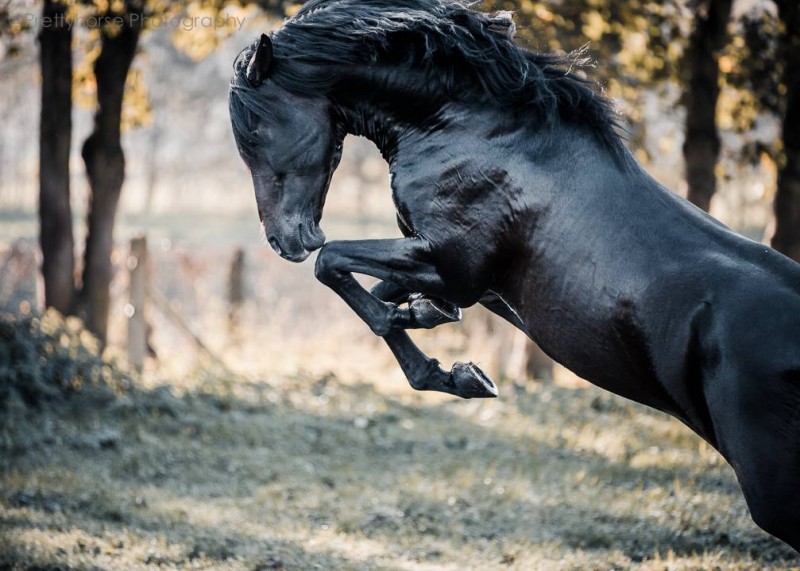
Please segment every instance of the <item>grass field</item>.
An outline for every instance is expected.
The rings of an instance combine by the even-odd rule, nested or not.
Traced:
[[[264,571],[269,569],[522,570],[646,569],[655,570],[800,569],[800,555],[758,529],[750,518],[732,471],[719,455],[677,421],[562,375],[552,385],[498,377],[501,397],[493,401],[466,401],[411,391],[388,350],[333,293],[313,279],[313,264],[288,265],[252,238],[218,242],[225,229],[193,219],[177,237],[174,220],[149,227],[153,283],[225,366],[206,360],[163,314],[149,312],[158,359],[123,397],[85,390],[38,409],[0,393],[0,466],[0,570],[164,570],[191,569]],[[461,324],[413,334],[424,351],[444,361],[474,359],[494,375],[509,352],[511,329],[470,308]],[[225,297],[227,273],[234,247],[247,243],[247,294],[237,332],[229,330]],[[111,344],[121,348],[125,338],[126,273],[120,269],[113,284]],[[213,219],[244,235],[257,234],[250,221]],[[329,235],[358,235],[351,227],[330,225]],[[18,271],[36,272],[35,259],[15,261]],[[388,232],[380,225],[360,227],[360,234]],[[115,253],[115,264],[124,268],[126,253],[123,246]],[[34,276],[20,275],[14,284],[33,284]]]
[[[417,393],[391,383],[344,381],[333,375],[249,379],[208,372],[183,380],[181,390],[155,381],[118,399],[76,395],[59,408],[36,412],[12,401],[14,428],[3,435],[4,449],[0,463],[0,569],[50,570],[73,569],[300,569],[577,569],[785,569],[800,566],[799,555],[759,530],[750,519],[731,469],[707,446],[676,421],[592,388],[567,388],[555,385],[505,384],[497,401],[463,401]]]

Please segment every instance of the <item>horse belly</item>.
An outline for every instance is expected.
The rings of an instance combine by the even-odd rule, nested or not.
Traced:
[[[601,310],[543,303],[536,308],[532,307],[521,316],[528,326],[531,338],[549,355],[560,364],[587,381],[621,396],[666,412],[677,413],[675,402],[657,381],[651,361],[648,343],[635,321],[635,307],[630,300],[622,299],[612,308],[605,307]]]

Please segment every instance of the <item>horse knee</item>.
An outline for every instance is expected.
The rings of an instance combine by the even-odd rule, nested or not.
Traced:
[[[341,279],[341,271],[338,270],[336,263],[340,255],[330,246],[334,245],[330,243],[321,248],[317,257],[315,265],[315,277],[324,284],[330,286]]]

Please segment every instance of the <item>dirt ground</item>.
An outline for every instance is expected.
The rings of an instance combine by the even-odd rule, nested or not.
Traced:
[[[36,411],[17,401],[9,404],[18,422],[4,436],[0,472],[0,569],[26,570],[171,569],[267,570],[272,569],[390,569],[394,570],[531,569],[800,569],[800,555],[758,529],[750,520],[732,471],[717,454],[676,421],[592,388],[567,388],[555,385],[504,384],[500,400],[466,401],[414,393],[406,387],[340,380],[334,375],[249,379],[207,370],[179,388],[156,381],[118,398],[77,394],[57,410]]]

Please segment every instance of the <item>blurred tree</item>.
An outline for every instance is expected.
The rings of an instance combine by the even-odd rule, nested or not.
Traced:
[[[6,37],[5,36],[9,35],[9,31],[11,27],[10,1],[6,0],[0,3],[0,36]]]
[[[723,90],[728,92],[725,108],[718,116],[728,127],[739,135],[743,144],[737,160],[744,164],[760,165],[770,172],[777,171],[777,188],[774,193],[775,230],[772,239],[772,246],[800,262],[800,193],[796,190],[800,184],[800,68],[800,25],[798,13],[800,6],[796,1],[776,0],[755,5],[735,22],[735,32],[719,59],[720,79]],[[782,125],[781,140],[765,139],[759,133],[759,122],[766,116],[780,118]],[[765,194],[768,199],[774,194],[770,191]]]
[[[537,51],[581,51],[590,57],[595,68],[591,75],[601,80],[607,95],[623,105],[627,122],[625,128],[639,159],[648,159],[646,147],[642,143],[646,135],[642,98],[651,91],[678,79],[690,16],[683,0],[665,0],[661,2],[642,0],[562,0],[558,3],[551,1],[518,0],[510,1],[486,0],[481,5],[486,10],[514,10],[518,28],[518,37],[523,45]],[[583,74],[584,70],[577,69],[577,74]]]
[[[40,241],[43,252],[43,267],[46,307],[54,307],[64,313],[76,313],[84,319],[88,328],[104,343],[106,338],[110,297],[109,288],[113,272],[111,261],[115,217],[125,176],[125,159],[121,143],[122,126],[127,122],[136,123],[137,117],[126,117],[123,103],[126,95],[139,94],[139,107],[147,107],[140,76],[131,71],[141,34],[149,23],[183,12],[215,18],[228,6],[242,3],[223,0],[197,0],[170,3],[157,0],[45,0],[39,32],[41,52],[42,96],[40,150]],[[99,47],[92,55],[93,68],[90,82],[88,74],[81,77],[93,84],[97,96],[93,131],[83,144],[82,153],[91,190],[81,287],[76,289],[74,279],[74,239],[72,233],[69,180],[69,154],[71,135],[72,92],[74,79],[71,47],[72,41],[71,29],[78,9],[91,16],[84,21],[92,22],[99,37]],[[274,17],[297,8],[297,3],[277,0],[262,0],[246,3],[258,6]],[[216,46],[216,34],[205,34],[200,53],[207,54]],[[11,22],[4,5],[0,5],[0,30],[5,30],[4,22]]]
[[[772,246],[800,263],[800,5],[797,0],[777,0],[780,21],[783,27],[780,37],[779,50],[783,64],[783,79],[781,90],[785,95],[785,100],[782,129],[783,145],[775,203],[776,225],[772,242]]]
[[[74,290],[74,241],[72,229],[70,198],[70,171],[69,166],[72,123],[72,57],[71,53],[72,33],[68,18],[68,5],[57,0],[46,0],[43,7],[41,25],[39,32],[40,60],[42,73],[40,131],[40,156],[39,167],[40,189],[39,207],[40,225],[40,241],[42,253],[42,269],[45,291],[45,304],[64,313],[70,312]]]
[[[641,159],[648,159],[646,148],[641,145],[645,135],[641,96],[672,81],[684,87],[683,101],[687,111],[684,150],[689,199],[707,210],[721,170],[717,165],[720,150],[719,123],[741,136],[743,145],[734,155],[737,163],[760,164],[770,170],[777,162],[779,173],[775,204],[776,226],[772,246],[800,261],[800,128],[800,29],[797,0],[772,0],[778,8],[777,18],[768,2],[757,2],[731,22],[732,0],[667,0],[660,2],[641,0],[562,0],[556,4],[551,1],[519,0],[509,1],[485,0],[482,8],[515,10],[522,41],[537,50],[574,50],[587,43],[598,68],[596,75],[604,80],[608,95],[624,103],[634,152]],[[765,114],[783,118],[783,142],[759,139],[757,123]],[[721,88],[727,92],[724,108],[718,105]],[[736,33],[727,33],[732,25]]]
[[[22,0],[0,0],[0,60],[8,56],[15,56],[19,51],[21,44],[28,40],[26,32],[30,31],[32,27],[32,19],[15,17],[15,15],[22,7]]]
[[[46,0],[43,14],[59,10],[69,14],[79,8],[97,15],[118,16],[122,19],[97,28],[98,46],[91,59],[94,71],[83,78],[96,86],[97,106],[93,131],[82,150],[92,191],[82,289],[74,296],[71,224],[65,223],[70,219],[68,149],[71,101],[68,77],[74,76],[69,41],[52,26],[41,26],[43,84],[42,89],[41,233],[47,303],[64,311],[80,309],[91,329],[103,339],[108,315],[108,284],[111,277],[110,255],[115,215],[124,176],[124,157],[120,143],[121,131],[133,94],[137,94],[136,108],[142,107],[141,79],[131,67],[139,40],[148,20],[164,14],[218,14],[230,6],[257,6],[272,16],[291,15],[300,3],[281,0],[230,1],[226,0],[187,0],[179,3],[156,0]],[[558,3],[529,0],[483,2],[483,9],[516,9],[521,38],[536,50],[573,50],[589,43],[610,96],[629,103],[630,131],[635,144],[644,138],[644,121],[637,101],[647,89],[680,78],[682,64],[690,72],[687,87],[687,154],[699,158],[705,151],[691,151],[700,139],[712,158],[703,162],[706,184],[720,143],[715,128],[709,137],[710,95],[718,94],[717,81],[708,83],[711,76],[719,77],[718,53],[723,42],[731,0],[694,0],[696,20],[693,34],[689,34],[693,15],[684,0],[649,1],[645,0],[562,0]],[[784,124],[784,158],[781,164],[781,188],[776,204],[779,226],[774,244],[785,251],[790,247],[792,230],[799,227],[797,202],[798,160],[797,123],[797,54],[796,1],[776,0],[782,3],[784,71],[783,86],[794,103],[786,105]],[[201,57],[216,47],[217,35],[200,34],[178,46],[194,57]],[[764,63],[764,57],[750,57],[750,67],[737,60],[723,75],[746,77]],[[769,99],[768,88],[761,88],[756,96],[741,98],[753,106]],[[8,19],[0,2],[0,34]],[[769,38],[757,24],[752,38]],[[646,158],[642,145],[635,149],[640,158]],[[689,159],[686,171],[694,171]],[[126,92],[129,102],[122,107]],[[709,53],[715,62],[709,67]]]
[[[733,0],[694,0],[694,27],[686,54],[687,77],[685,83],[686,130],[683,150],[688,188],[687,199],[708,212],[711,199],[716,190],[716,169],[720,152],[720,141],[716,119],[720,85],[719,55],[727,40],[727,31]]]
[[[101,50],[94,64],[97,100],[93,131],[83,144],[82,155],[85,164],[91,191],[87,223],[88,227],[85,250],[82,285],[77,300],[77,314],[84,319],[89,330],[96,334],[103,343],[106,338],[110,295],[109,288],[112,277],[111,253],[113,246],[113,231],[116,212],[125,175],[125,161],[121,143],[122,111],[126,82],[142,29],[144,8],[142,0],[126,0],[122,2],[111,2],[97,14],[105,22],[100,26]]]

